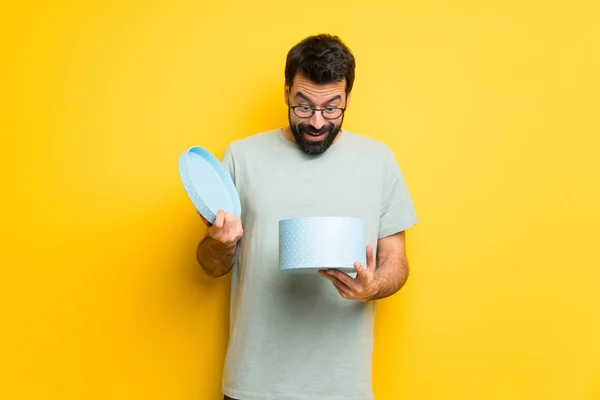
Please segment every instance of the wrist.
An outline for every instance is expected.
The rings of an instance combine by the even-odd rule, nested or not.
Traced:
[[[368,293],[367,297],[366,297],[365,301],[370,301],[378,299],[382,288],[383,284],[379,278],[376,275],[373,279],[373,280],[369,286]]]

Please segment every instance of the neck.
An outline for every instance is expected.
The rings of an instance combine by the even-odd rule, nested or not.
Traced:
[[[282,127],[282,132],[285,138],[291,142],[293,143],[297,143],[291,130],[290,126],[289,125],[283,128]]]

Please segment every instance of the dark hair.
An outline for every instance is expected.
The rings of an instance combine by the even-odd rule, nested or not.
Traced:
[[[318,84],[325,84],[343,80],[345,77],[346,83],[346,94],[350,93],[353,86],[355,74],[355,60],[353,55],[347,46],[338,37],[327,34],[321,34],[310,36],[304,39],[289,50],[287,57],[285,69],[285,82],[290,88],[297,73],[301,73],[314,82]]]

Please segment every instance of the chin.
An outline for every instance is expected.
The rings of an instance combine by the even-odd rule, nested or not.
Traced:
[[[324,153],[333,143],[337,134],[329,133],[320,140],[316,141],[312,140],[307,140],[306,137],[296,138],[298,143],[300,147],[305,153],[313,155],[318,155]]]
[[[290,120],[290,125],[292,133],[296,140],[296,142],[299,146],[301,150],[308,154],[314,155],[318,155],[323,153],[331,146],[341,130],[341,126],[335,126],[332,124],[328,126],[329,129],[317,140],[307,132],[307,126],[302,124],[297,125],[293,125]]]

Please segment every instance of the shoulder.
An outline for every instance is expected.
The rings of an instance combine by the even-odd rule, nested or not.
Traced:
[[[273,129],[271,130],[255,133],[243,138],[232,141],[228,147],[228,151],[236,155],[242,155],[246,153],[252,153],[256,151],[263,151],[271,145],[276,145],[279,140],[279,129]]]
[[[382,141],[372,138],[363,135],[352,131],[345,130],[344,133],[347,137],[347,141],[350,147],[357,149],[366,154],[373,157],[388,159],[389,157],[393,157],[393,151],[387,144]]]
[[[221,164],[228,172],[237,184],[239,183],[240,175],[253,160],[259,159],[263,155],[265,151],[270,152],[278,139],[277,137],[278,133],[276,129],[253,134],[243,138],[232,141],[227,146],[220,160]]]

